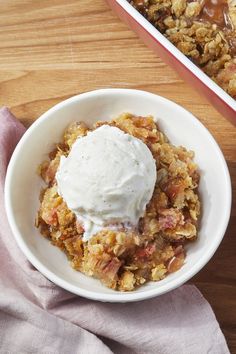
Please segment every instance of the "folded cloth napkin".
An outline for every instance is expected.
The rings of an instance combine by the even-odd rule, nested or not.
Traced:
[[[48,280],[29,263],[18,248],[9,227],[4,208],[4,181],[8,162],[16,144],[23,134],[25,130],[21,123],[14,118],[7,108],[2,108],[0,112],[0,255],[1,264],[0,271],[0,354],[18,354],[31,353],[50,354],[85,354],[116,353],[129,354],[138,353],[147,354],[151,353],[170,354],[202,354],[206,353],[223,354],[229,353],[225,339],[219,327],[218,323],[210,306],[195,286],[185,285],[169,293],[150,300],[140,302],[123,304],[102,303],[89,300],[76,296],[58,287]]]

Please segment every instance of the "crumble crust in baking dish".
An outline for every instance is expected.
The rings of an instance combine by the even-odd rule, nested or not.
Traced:
[[[128,0],[132,5],[184,54],[198,66],[231,96],[236,99],[236,1],[234,0],[171,0]]]

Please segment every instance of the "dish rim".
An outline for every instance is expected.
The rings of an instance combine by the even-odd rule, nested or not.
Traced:
[[[130,16],[134,19],[137,24],[141,26],[143,30],[149,33],[160,45],[166,49],[171,56],[178,60],[179,63],[183,66],[197,79],[205,85],[210,91],[212,95],[217,95],[225,106],[225,104],[236,113],[236,101],[224,90],[217,84],[208,76],[195,64],[189,59],[175,46],[162,34],[140,13],[126,0],[115,0],[116,3]],[[111,0],[107,0],[108,2]]]

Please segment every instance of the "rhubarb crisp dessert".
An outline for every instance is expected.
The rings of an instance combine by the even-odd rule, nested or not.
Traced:
[[[197,165],[194,161],[194,153],[181,146],[172,145],[151,116],[145,117],[124,113],[111,121],[98,121],[91,129],[82,122],[75,122],[68,126],[61,140],[49,154],[49,158],[39,166],[39,173],[46,184],[40,195],[40,205],[36,220],[40,233],[67,254],[70,264],[75,270],[98,279],[109,288],[120,291],[131,291],[150,281],[159,281],[182,267],[186,256],[185,245],[196,240],[198,231],[198,221],[200,213],[200,204],[198,194],[199,174]]]
[[[128,0],[131,4],[185,55],[199,67],[231,96],[236,99],[236,0]]]

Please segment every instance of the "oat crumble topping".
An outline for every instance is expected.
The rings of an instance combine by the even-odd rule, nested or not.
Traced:
[[[86,135],[89,130],[84,123],[72,123],[65,132],[62,140],[49,155],[49,159],[40,165],[39,172],[46,184],[46,188],[40,194],[40,208],[36,220],[36,224],[42,235],[49,239],[52,243],[66,253],[72,267],[76,270],[99,279],[108,287],[121,291],[131,291],[149,281],[159,281],[171,273],[181,268],[185,260],[185,244],[194,241],[197,237],[198,221],[200,213],[200,204],[197,191],[199,182],[199,175],[198,168],[193,159],[195,154],[181,146],[177,147],[171,144],[158,127],[151,116],[142,117],[126,113],[109,122],[97,122],[93,129],[105,124],[116,127],[140,139],[149,147],[156,162],[157,170],[157,179],[155,189],[151,200],[147,207],[144,217],[140,219],[138,229],[132,230],[123,228],[117,231],[106,229],[99,232],[86,242],[82,240],[84,229],[58,193],[55,175],[62,155],[67,156],[76,139]]]
[[[217,0],[199,0],[195,1],[189,0],[128,0],[131,4],[184,54],[198,66],[231,96],[236,99],[236,0]]]

